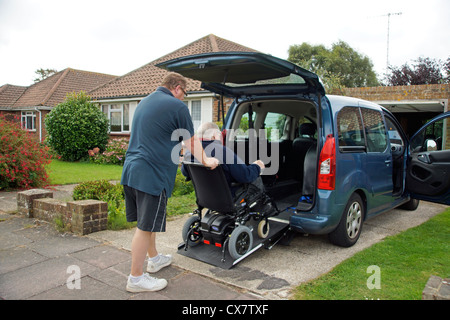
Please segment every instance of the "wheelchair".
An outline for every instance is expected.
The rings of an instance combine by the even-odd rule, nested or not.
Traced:
[[[197,246],[201,243],[218,247],[222,249],[222,262],[225,261],[225,253],[227,249],[232,259],[238,260],[252,250],[254,241],[253,224],[257,224],[257,236],[263,240],[268,236],[270,227],[268,218],[278,214],[278,210],[272,200],[264,193],[245,192],[234,200],[221,165],[212,170],[200,164],[191,162],[183,162],[193,184],[196,195],[196,202],[198,207],[184,225],[182,231],[182,237],[185,246],[184,250]],[[244,187],[240,190],[247,190],[251,184],[234,184],[233,187]],[[203,215],[203,209],[207,210]],[[252,219],[255,223],[249,223]]]

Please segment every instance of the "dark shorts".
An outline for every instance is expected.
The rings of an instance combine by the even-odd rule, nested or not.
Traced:
[[[167,199],[165,191],[164,189],[159,196],[154,196],[125,185],[124,185],[126,212],[126,217],[128,222],[137,221],[137,226],[141,231],[158,232],[165,232],[166,222],[166,211]]]

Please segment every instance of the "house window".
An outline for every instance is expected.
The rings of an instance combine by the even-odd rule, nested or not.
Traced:
[[[201,116],[202,111],[201,104],[201,100],[189,100],[187,101],[182,101],[185,103],[189,110],[193,122],[194,130],[197,130],[200,125],[202,121]]]
[[[201,124],[201,100],[196,100],[191,102],[191,115],[194,127],[196,130]]]
[[[29,111],[25,112],[22,112],[21,115],[21,121],[22,127],[23,129],[35,131],[36,129],[36,116],[35,112]]]
[[[107,116],[110,122],[110,132],[114,133],[129,132],[130,128],[129,121],[129,104],[128,103],[124,104],[111,104],[107,105],[103,104],[102,106],[102,110]]]

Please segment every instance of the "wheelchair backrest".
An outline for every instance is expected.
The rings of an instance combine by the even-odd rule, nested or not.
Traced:
[[[198,205],[204,208],[223,213],[232,213],[236,211],[232,195],[222,168],[220,164],[216,169],[212,170],[198,163],[186,162],[182,162],[188,171],[194,186]]]

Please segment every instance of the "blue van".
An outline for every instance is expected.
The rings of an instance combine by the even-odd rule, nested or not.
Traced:
[[[226,115],[223,125],[224,142],[249,164],[259,158],[267,165],[262,176],[266,190],[284,212],[277,217],[289,223],[292,230],[310,234],[328,234],[331,242],[340,246],[349,247],[356,243],[361,233],[363,222],[369,218],[397,207],[413,210],[417,208],[420,199],[439,203],[450,204],[450,118],[450,111],[442,114],[431,121],[409,140],[396,119],[388,110],[374,103],[349,97],[327,95],[317,75],[287,61],[260,53],[236,52],[219,52],[183,57],[161,63],[157,66],[202,82],[202,88],[235,99]]]

